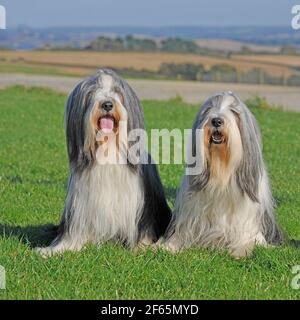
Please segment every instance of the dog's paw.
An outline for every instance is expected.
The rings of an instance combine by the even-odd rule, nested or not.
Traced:
[[[246,258],[251,256],[253,249],[252,247],[242,247],[240,248],[236,248],[229,251],[230,255],[234,258],[238,260],[241,259]]]
[[[38,247],[34,249],[34,251],[44,258],[48,258],[54,255],[55,253],[55,252],[52,247]]]
[[[159,248],[163,250],[167,251],[174,254],[179,252],[181,248],[175,243],[167,241],[168,242],[162,242],[158,244],[158,248]]]
[[[145,235],[147,236],[145,236],[139,241],[138,246],[142,248],[145,248],[150,246],[153,245],[154,241],[152,238],[152,237]]]

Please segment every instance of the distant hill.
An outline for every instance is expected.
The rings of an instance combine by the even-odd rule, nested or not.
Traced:
[[[265,46],[282,46],[291,45],[300,47],[300,31],[295,31],[288,27],[200,27],[192,26],[180,27],[176,26],[166,27],[74,27],[62,27],[44,28],[38,29],[25,26],[18,27],[0,31],[0,47],[12,49],[33,49],[42,47],[46,45],[57,46],[68,46],[71,48],[84,48],[93,40],[101,35],[123,37],[127,35],[132,35],[144,37],[157,38],[178,37],[188,39],[215,39],[213,40],[223,39]]]
[[[221,51],[225,51],[235,53],[250,51],[253,53],[262,53],[277,54],[281,53],[283,45],[282,46],[276,45],[278,46],[271,45],[273,46],[245,42],[236,40],[220,39],[198,39],[194,42],[200,47],[205,48],[209,50]]]

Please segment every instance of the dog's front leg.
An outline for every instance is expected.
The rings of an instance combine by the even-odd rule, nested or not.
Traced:
[[[137,244],[138,249],[139,248],[145,248],[152,245],[152,244],[156,242],[155,241],[153,237],[150,235],[146,234],[142,237],[140,238]]]
[[[235,258],[238,259],[247,257],[251,256],[254,249],[255,245],[263,246],[264,247],[268,247],[267,240],[266,242],[265,238],[261,232],[260,232],[256,235],[255,239],[248,242],[245,242],[244,244],[237,247],[234,247],[229,250],[230,254]]]
[[[229,249],[231,250],[229,250],[230,255],[236,259],[240,259],[245,258],[251,256],[252,252],[254,248],[255,243],[253,243],[243,246]]]

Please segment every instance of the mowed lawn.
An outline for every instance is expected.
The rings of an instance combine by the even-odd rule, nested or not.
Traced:
[[[0,297],[11,299],[110,299],[157,299],[161,298],[170,299],[300,299],[300,290],[291,289],[291,281],[294,276],[291,271],[293,266],[300,264],[300,248],[289,244],[282,247],[269,249],[257,248],[251,258],[236,261],[226,253],[194,248],[176,255],[161,251],[155,252],[150,250],[138,253],[132,253],[119,245],[109,244],[99,247],[91,245],[80,253],[68,253],[48,259],[43,259],[32,250],[32,246],[48,243],[45,233],[48,224],[57,224],[63,207],[67,177],[67,162],[63,124],[63,109],[66,96],[42,89],[25,89],[19,86],[0,91],[0,263],[6,270],[6,290],[0,290]],[[264,154],[272,181],[272,189],[277,202],[277,214],[280,222],[289,239],[300,239],[300,114],[253,108],[262,129],[264,144]],[[198,107],[186,105],[179,101],[160,102],[156,101],[144,101],[144,108],[147,128],[190,128]],[[175,193],[183,171],[183,166],[175,165],[160,165],[160,171],[170,204],[173,206]]]

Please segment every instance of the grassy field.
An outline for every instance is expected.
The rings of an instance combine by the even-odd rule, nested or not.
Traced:
[[[257,68],[273,76],[280,77],[286,77],[299,72],[293,68],[298,66],[299,58],[281,55],[272,55],[260,56],[256,59],[256,55],[251,56],[232,56],[232,58],[220,58],[190,54],[156,53],[118,52],[58,51],[8,51],[2,50],[0,53],[0,68],[1,72],[15,72],[47,74],[56,74],[78,76],[86,75],[90,73],[101,66],[116,68],[132,68],[136,70],[142,70],[157,71],[162,63],[185,64],[183,63],[203,64],[205,68],[209,68],[217,64],[227,64],[232,66],[242,73]],[[296,62],[291,65],[291,61]]]
[[[257,55],[248,56],[240,55],[234,55],[233,58],[239,60],[250,61],[264,63],[286,66],[295,67],[299,69],[300,65],[300,56],[279,55],[261,55],[257,54]]]
[[[193,249],[174,255],[164,252],[156,252],[148,251],[137,254],[130,252],[118,245],[108,244],[101,247],[91,246],[79,253],[68,253],[45,260],[32,251],[32,246],[40,245],[48,242],[41,235],[48,224],[58,223],[64,200],[67,175],[67,164],[63,126],[63,107],[66,96],[42,89],[25,89],[20,86],[0,91],[0,233],[0,264],[6,268],[7,283],[6,290],[0,290],[0,298],[17,299],[62,299],[66,298],[89,299],[125,298],[148,299],[162,298],[169,299],[187,298],[194,299],[300,299],[300,290],[293,290],[290,285],[293,276],[291,272],[291,267],[300,263],[300,249],[290,245],[269,249],[257,248],[252,258],[236,261],[223,252],[215,252],[203,249]],[[300,148],[300,114],[271,110],[267,110],[254,107],[253,111],[261,124],[264,142],[264,154],[270,173],[274,195],[278,203],[277,214],[281,225],[290,239],[300,239],[300,162],[299,158]],[[184,104],[176,100],[164,102],[154,101],[143,101],[147,128],[190,128],[198,107]],[[184,168],[177,165],[160,165],[160,171],[170,204],[174,203],[175,191]]]
[[[279,54],[281,50],[281,46],[270,46],[245,42],[241,41],[224,39],[198,39],[194,42],[199,45],[198,46],[209,49],[214,50],[226,51],[238,54],[242,51],[245,47],[249,49],[254,53],[258,53],[271,54]]]

